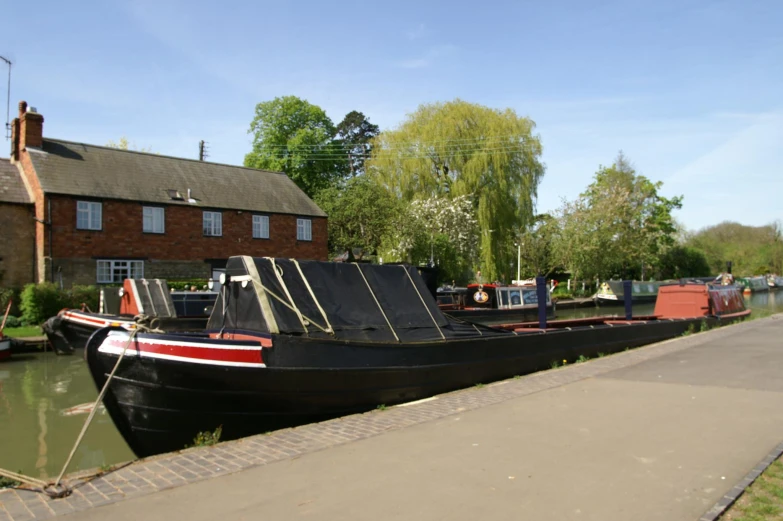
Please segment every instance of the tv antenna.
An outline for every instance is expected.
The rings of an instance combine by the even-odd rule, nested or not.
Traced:
[[[203,140],[202,139],[199,143],[199,161],[205,161],[208,156],[208,150],[207,143]]]
[[[8,59],[1,55],[0,57],[8,66],[7,94],[7,113],[5,126],[6,128],[6,140],[10,139],[11,135],[10,112],[10,98],[11,76],[11,72],[12,62]]]

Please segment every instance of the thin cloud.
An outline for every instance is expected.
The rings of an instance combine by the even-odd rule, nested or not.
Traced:
[[[407,69],[418,69],[430,67],[432,65],[439,59],[444,57],[452,53],[456,50],[456,47],[452,45],[443,45],[431,48],[422,56],[415,58],[400,61],[396,63],[396,67]]]

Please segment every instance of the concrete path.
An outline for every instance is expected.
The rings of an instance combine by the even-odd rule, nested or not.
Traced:
[[[777,317],[675,341],[689,346],[625,367],[515,398],[277,462],[76,513],[66,519],[159,520],[323,519],[422,520],[530,519],[541,520],[697,520],[783,439],[783,318]],[[554,372],[562,373],[604,363],[611,357]],[[462,392],[491,392],[494,386]],[[507,382],[512,386],[525,378]]]

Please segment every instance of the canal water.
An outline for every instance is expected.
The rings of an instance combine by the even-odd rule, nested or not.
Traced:
[[[71,356],[57,356],[52,353],[14,355],[11,360],[0,364],[0,467],[40,478],[57,476],[89,412],[88,405],[97,398],[97,393],[80,350]],[[100,408],[68,471],[89,469],[130,460],[135,458],[104,410]],[[766,316],[776,312],[783,312],[783,291],[755,294],[745,300],[756,316]],[[570,318],[623,313],[623,307],[591,307],[568,310],[557,310],[557,318]],[[634,315],[652,314],[654,305],[646,304],[634,307]]]

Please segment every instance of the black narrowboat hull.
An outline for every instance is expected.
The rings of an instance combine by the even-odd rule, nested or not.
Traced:
[[[234,342],[190,335],[138,335],[137,343],[131,344],[104,399],[106,409],[134,453],[140,457],[183,449],[198,433],[222,427],[222,439],[229,440],[373,409],[382,404],[393,405],[483,383],[550,368],[553,362],[574,361],[580,356],[593,357],[673,338],[706,322],[711,327],[727,321],[714,318],[656,320],[643,323],[607,325],[542,332],[536,330],[508,336],[491,336],[443,342],[399,344],[350,342],[281,335],[271,336],[263,348],[258,341]],[[110,327],[97,331],[87,343],[86,358],[97,388],[102,388],[121,351],[117,339],[111,347]],[[188,343],[198,343],[225,358],[234,350],[246,357],[257,357],[254,362],[215,361]],[[189,359],[178,355],[177,346],[186,346]],[[148,354],[151,345],[159,354]]]
[[[621,296],[616,299],[607,298],[600,295],[598,295],[593,299],[597,305],[603,307],[620,306],[624,306],[624,298]],[[657,295],[640,295],[638,296],[633,296],[631,300],[633,304],[655,303],[657,299]]]
[[[489,308],[483,309],[479,308],[451,310],[442,310],[443,313],[454,318],[485,324],[509,323],[530,322],[538,320],[538,307],[532,307],[527,309],[495,309]],[[547,305],[547,320],[555,319],[554,305]]]

